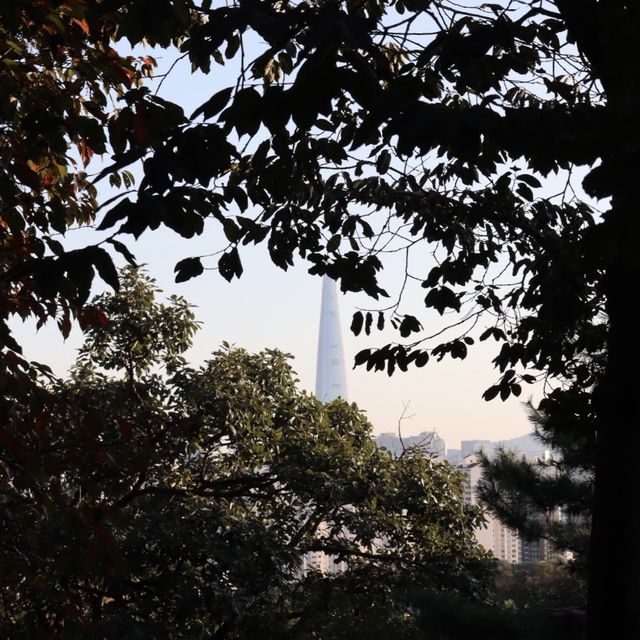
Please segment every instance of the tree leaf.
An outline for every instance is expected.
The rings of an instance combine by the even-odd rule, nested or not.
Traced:
[[[339,249],[342,239],[341,234],[334,234],[327,243],[327,252],[335,252]]]
[[[88,249],[91,261],[100,276],[105,282],[111,286],[114,291],[119,291],[120,286],[118,273],[111,257],[107,251],[100,247],[95,246]]]
[[[354,368],[363,364],[368,361],[371,354],[371,349],[366,349],[359,351],[356,355],[354,359]]]
[[[242,274],[243,270],[239,254],[237,248],[234,247],[228,252],[222,255],[218,262],[219,273],[228,281],[232,280],[234,276],[239,278]]]
[[[429,354],[425,351],[418,351],[414,359],[414,363],[416,367],[422,368],[428,363],[429,359]]]
[[[354,335],[358,336],[362,330],[364,317],[362,311],[358,311],[353,314],[350,329]]]
[[[408,337],[411,333],[418,332],[422,330],[422,326],[418,320],[414,316],[410,315],[405,315],[402,320],[399,326],[399,330],[402,337]]]
[[[543,186],[538,179],[534,176],[526,174],[520,174],[517,176],[517,180],[525,183],[533,188],[540,188]]]
[[[373,321],[373,317],[371,312],[367,312],[365,316],[365,333],[366,335],[370,335],[372,323]]]
[[[461,308],[461,304],[459,296],[446,286],[431,289],[426,296],[424,302],[426,307],[434,307],[442,316],[447,308],[452,308],[459,312]]]
[[[376,162],[376,167],[379,174],[385,174],[388,170],[390,166],[391,160],[391,155],[389,151],[385,149],[379,155]]]
[[[187,281],[202,274],[204,270],[200,257],[190,257],[180,261],[175,265],[174,270],[176,274],[175,278],[175,282],[178,283]]]
[[[112,238],[107,240],[127,261],[131,265],[135,267],[137,266],[134,255],[130,251],[125,244]]]
[[[126,218],[130,214],[133,209],[133,203],[129,198],[125,198],[106,213],[101,222],[96,229],[101,230],[105,230],[114,226],[118,222]]]
[[[487,401],[490,401],[496,397],[500,391],[500,387],[496,385],[494,385],[490,387],[482,394],[483,399]]]

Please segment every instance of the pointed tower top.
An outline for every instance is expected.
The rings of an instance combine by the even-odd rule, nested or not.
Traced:
[[[328,402],[338,397],[347,398],[347,390],[344,358],[336,283],[325,275],[323,279],[321,312],[318,345],[316,383],[316,396],[324,402]]]

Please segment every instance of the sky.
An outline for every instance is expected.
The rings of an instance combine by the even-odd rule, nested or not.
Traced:
[[[223,341],[254,351],[277,348],[294,356],[293,365],[303,388],[313,392],[314,386],[321,297],[321,278],[309,275],[303,262],[285,272],[271,264],[265,246],[247,248],[242,254],[244,270],[242,277],[229,283],[214,271],[206,271],[202,276],[180,284],[175,284],[173,269],[176,262],[187,256],[206,252],[213,239],[210,233],[187,241],[164,229],[145,234],[136,242],[127,241],[139,263],[144,264],[167,296],[174,293],[184,296],[195,308],[196,317],[203,324],[186,359],[194,365],[204,362]],[[480,394],[499,377],[490,363],[498,344],[488,341],[474,346],[464,361],[446,359],[439,363],[432,361],[424,368],[395,373],[391,378],[382,372],[368,372],[362,367],[347,370],[349,398],[367,413],[375,432],[397,431],[399,418],[405,414],[401,427],[404,436],[435,429],[451,448],[458,448],[461,439],[504,440],[530,431],[522,400],[527,399],[527,388],[520,399],[484,401]],[[52,367],[58,375],[64,375],[74,361],[83,336],[77,327],[65,343],[54,325],[47,325],[35,334],[33,323],[15,326],[18,341],[25,346],[27,355]],[[340,311],[346,361],[350,362],[359,350],[385,344],[394,339],[394,334],[386,332],[356,337],[349,330],[352,315],[357,309],[370,306],[372,302],[364,295],[340,294]],[[392,264],[381,283],[391,291],[401,271]],[[414,308],[429,330],[429,318],[425,316],[421,300],[410,296],[406,306]],[[82,245],[90,240],[91,231],[80,230],[69,234],[75,244]],[[96,293],[104,288],[97,284]]]
[[[244,268],[243,276],[229,284],[213,270],[185,283],[175,284],[173,269],[176,261],[189,256],[210,253],[221,240],[218,224],[208,227],[202,236],[186,240],[167,230],[147,232],[135,243],[129,235],[126,240],[139,262],[143,263],[165,293],[182,295],[195,306],[195,313],[202,326],[187,357],[194,366],[201,363],[224,341],[252,351],[277,348],[294,356],[293,364],[303,388],[312,392],[314,385],[321,293],[321,278],[309,275],[303,262],[284,272],[271,263],[265,246],[245,248],[241,254]],[[535,402],[542,395],[539,387],[525,388],[521,397],[485,402],[481,397],[483,391],[498,379],[498,373],[490,363],[500,345],[488,341],[472,347],[464,361],[446,359],[439,363],[431,362],[424,368],[395,373],[391,379],[383,372],[367,372],[363,367],[347,371],[349,398],[367,413],[375,432],[397,431],[400,418],[403,436],[436,430],[450,448],[458,448],[461,439],[502,440],[522,435],[531,431],[523,403],[531,394]],[[74,361],[82,336],[77,327],[65,343],[54,326],[47,326],[35,333],[33,324],[14,324],[17,339],[25,346],[26,355],[52,367],[57,374],[64,375]],[[183,105],[188,114],[216,91],[235,82],[233,68],[219,70],[210,76],[191,77],[188,63],[178,63],[162,84],[160,95]],[[342,327],[346,360],[350,362],[360,349],[385,345],[396,335],[387,333],[356,337],[349,331],[351,316],[357,309],[370,307],[373,303],[363,295],[340,295]],[[415,312],[429,330],[443,324],[432,309],[433,318],[427,317],[422,303],[423,289],[408,293],[405,310]],[[382,286],[396,292],[403,274],[403,265],[392,260],[382,278]],[[93,230],[78,230],[67,233],[67,247],[81,246],[96,240]],[[157,53],[160,69],[167,69],[173,61]],[[102,187],[103,199],[110,194]]]
[[[185,283],[173,283],[173,267],[176,261],[193,251],[193,243],[162,231],[142,237],[132,248],[138,260],[145,264],[166,294],[178,293],[194,304],[196,317],[203,324],[186,359],[194,365],[201,363],[224,341],[254,351],[270,348],[277,348],[294,356],[293,365],[303,388],[313,392],[315,384],[315,371],[321,295],[321,278],[308,275],[302,264],[285,273],[271,264],[264,248],[259,247],[248,256],[243,254],[245,271],[241,278],[228,283],[214,271]],[[465,361],[446,359],[439,363],[431,362],[424,368],[395,373],[391,378],[381,372],[367,372],[363,367],[347,370],[348,397],[367,413],[376,433],[397,430],[399,420],[407,406],[402,424],[403,436],[435,429],[451,448],[458,448],[460,439],[480,439],[501,440],[522,435],[530,430],[521,401],[526,398],[527,388],[519,399],[484,401],[480,394],[499,376],[489,362],[496,348],[489,341],[471,349]],[[51,366],[57,374],[64,375],[73,362],[82,337],[77,327],[65,343],[54,326],[46,326],[36,334],[31,324],[16,326],[18,341],[25,345],[27,355]],[[359,295],[340,295],[340,310],[346,361],[350,362],[360,349],[384,345],[391,336],[377,334],[355,337],[349,330],[351,314],[367,300]]]

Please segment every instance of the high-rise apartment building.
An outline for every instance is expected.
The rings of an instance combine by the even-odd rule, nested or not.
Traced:
[[[482,474],[482,469],[479,458],[476,454],[471,454],[463,459],[462,463],[457,467],[466,476],[463,498],[465,503],[474,505],[479,502],[477,491],[477,486]],[[499,523],[495,517],[490,514],[486,514],[486,519],[485,524],[476,528],[474,532],[477,542],[487,550],[493,551],[495,538],[495,530]]]
[[[491,551],[496,558],[514,564],[521,561],[521,550],[520,539],[517,533],[507,527],[491,514],[486,512],[484,525],[477,527],[474,532],[476,539],[480,545],[488,551]],[[479,500],[477,491],[477,487],[482,475],[482,468],[479,455],[473,453],[466,456],[458,468],[466,477],[463,497],[465,502],[469,504],[477,504]]]
[[[526,540],[520,537],[517,532],[506,526],[490,513],[485,513],[486,522],[485,526],[477,528],[474,533],[477,540],[486,550],[491,551],[496,558],[512,564],[523,562],[537,562],[559,557],[567,557],[566,554],[559,553],[547,540]],[[482,476],[482,468],[479,454],[473,453],[466,456],[457,468],[465,474],[466,478],[464,493],[464,500],[469,504],[478,504],[477,486]],[[551,455],[549,451],[541,451],[535,454],[523,455],[523,457],[533,462],[548,461]],[[563,516],[561,509],[557,509],[552,513],[546,516],[552,520],[561,520]],[[481,441],[466,441],[470,442],[483,442]]]

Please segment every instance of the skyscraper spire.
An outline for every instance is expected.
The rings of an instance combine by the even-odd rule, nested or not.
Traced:
[[[316,383],[316,396],[324,402],[328,402],[338,397],[347,398],[347,390],[343,349],[336,283],[328,277],[323,277],[321,312],[318,345]]]

